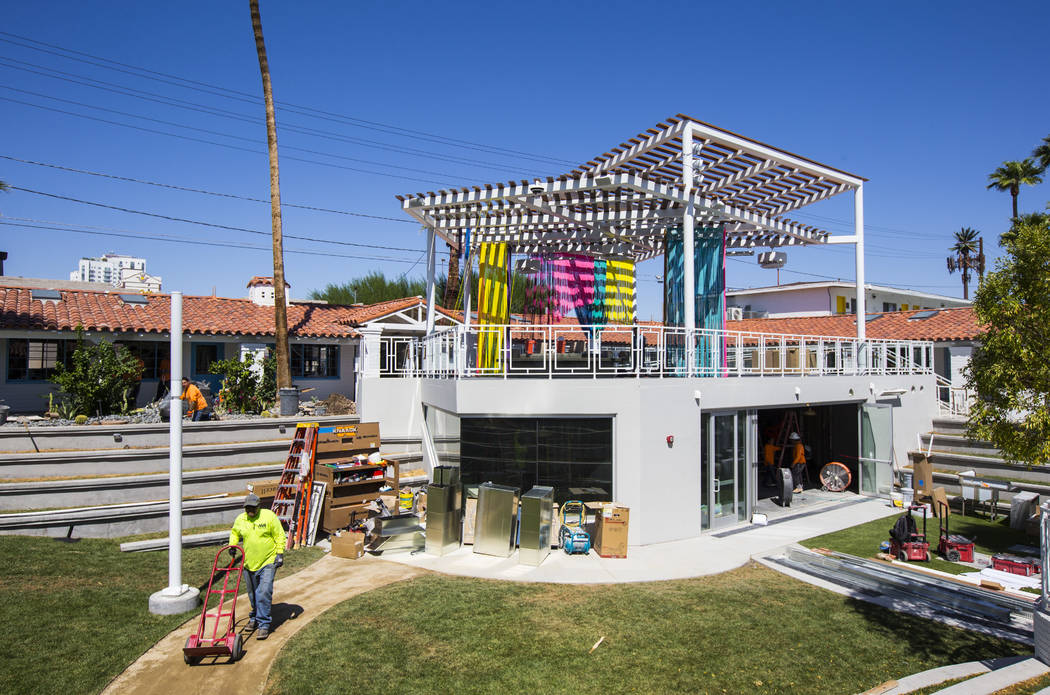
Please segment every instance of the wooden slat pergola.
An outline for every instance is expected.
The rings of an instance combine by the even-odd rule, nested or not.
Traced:
[[[663,253],[666,230],[682,227],[685,258],[692,257],[694,225],[725,224],[727,249],[847,243],[856,244],[858,338],[864,340],[863,178],[681,114],[644,132],[562,176],[397,196],[404,210],[428,229],[428,277],[433,278],[435,236],[466,252],[485,242],[506,242],[513,253],[575,253],[607,258],[651,259]],[[837,235],[791,218],[789,214],[803,207],[852,190],[855,198],[855,234]],[[684,296],[694,295],[693,264],[685,263]],[[695,316],[687,302],[685,328],[695,328]]]

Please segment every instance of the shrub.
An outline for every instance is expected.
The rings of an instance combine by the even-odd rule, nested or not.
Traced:
[[[224,375],[218,397],[227,412],[255,412],[261,409],[258,394],[258,378],[254,369],[254,361],[250,356],[243,360],[231,359],[213,362],[211,368],[213,372]]]
[[[276,358],[271,351],[265,358],[262,363],[262,373],[258,381],[257,394],[257,399],[261,408],[268,409],[276,403],[277,399]]]
[[[81,330],[77,330],[77,345],[73,353],[70,366],[59,364],[51,381],[59,386],[65,396],[65,403],[73,412],[100,415],[128,412],[130,391],[141,378],[143,364],[125,348],[103,340],[96,344],[84,343]]]
[[[82,425],[86,424],[88,420],[88,415],[81,414],[76,416],[75,420],[75,424]]]

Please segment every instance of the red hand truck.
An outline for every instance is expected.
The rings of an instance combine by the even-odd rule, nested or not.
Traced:
[[[188,638],[183,650],[185,664],[196,665],[206,656],[228,656],[230,663],[236,662],[243,654],[242,636],[236,632],[235,606],[244,567],[244,550],[239,546],[226,545],[220,548],[215,557],[207,591],[204,599],[201,617],[196,632]],[[220,567],[220,558],[231,549],[235,550],[234,556],[226,555],[228,563]],[[212,612],[208,609],[210,600],[214,595],[218,600]],[[221,589],[215,585],[218,573],[223,575]],[[236,578],[231,589],[231,576],[235,571]],[[210,633],[206,636],[209,619],[211,619]]]

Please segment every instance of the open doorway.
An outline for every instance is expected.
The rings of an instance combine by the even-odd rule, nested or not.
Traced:
[[[821,488],[819,473],[824,464],[837,461],[849,470],[851,479],[848,490],[855,493],[859,492],[858,457],[858,404],[835,404],[831,405],[809,405],[793,408],[776,408],[757,411],[758,431],[759,470],[756,499],[761,500],[776,496],[779,492],[776,487],[768,484],[768,477],[763,475],[765,445],[771,443],[775,446],[774,465],[790,466],[793,458],[792,433],[797,434],[802,444],[806,462],[802,485],[804,489]]]

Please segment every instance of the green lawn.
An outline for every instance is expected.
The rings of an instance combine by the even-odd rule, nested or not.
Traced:
[[[266,692],[270,695],[372,693],[588,693],[592,692],[729,693],[857,693],[890,679],[942,665],[1029,652],[1029,647],[932,623],[821,590],[754,564],[725,574],[688,580],[612,585],[558,585],[514,583],[429,575],[366,593],[332,608],[294,636],[277,657]],[[606,638],[592,655],[587,652],[600,637]]]
[[[982,516],[964,516],[952,514],[949,521],[951,532],[974,540],[976,552],[990,555],[999,552],[1006,552],[1009,547],[1017,544],[1032,545],[1036,541],[1009,527],[1009,518],[1000,517],[995,523]],[[893,516],[801,541],[802,545],[812,548],[821,547],[869,559],[879,552],[879,543],[889,539],[889,531],[898,516]],[[936,518],[927,518],[927,538],[931,545],[931,562],[915,564],[954,574],[975,571],[972,567],[945,561],[937,553],[938,527]],[[920,532],[922,528],[921,517],[913,513]]]
[[[73,695],[95,693],[162,637],[194,614],[155,616],[148,613],[148,596],[167,585],[167,552],[121,553],[118,546],[123,539],[84,539],[75,543],[63,543],[47,538],[0,535],[0,620],[14,636],[12,646],[0,661],[0,692]],[[217,547],[183,549],[183,582],[200,587],[207,582]],[[318,559],[324,553],[316,547],[289,552],[281,577]]]

